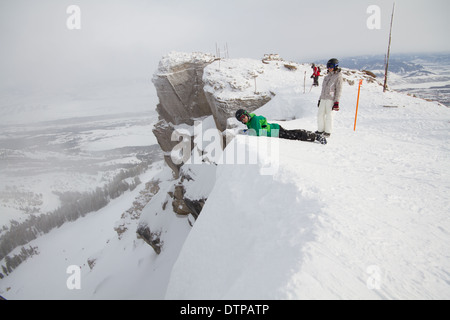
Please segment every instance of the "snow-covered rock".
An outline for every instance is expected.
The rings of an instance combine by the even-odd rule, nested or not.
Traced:
[[[270,90],[270,86],[265,85],[266,80],[264,76],[266,65],[261,61],[249,59],[228,59],[211,64],[205,67],[203,78],[205,95],[208,101],[219,131],[224,131],[227,127],[227,119],[234,116],[235,112],[239,109],[244,109],[253,111],[264,105],[271,100],[274,95]]]

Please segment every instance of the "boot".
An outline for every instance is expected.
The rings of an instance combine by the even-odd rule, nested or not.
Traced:
[[[322,144],[324,145],[327,144],[327,140],[326,139],[323,135],[316,134],[316,138],[315,136],[316,141],[317,141]]]

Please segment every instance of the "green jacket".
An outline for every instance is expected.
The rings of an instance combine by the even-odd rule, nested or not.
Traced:
[[[257,116],[254,114],[250,114],[251,120],[246,124],[249,130],[249,135],[263,136],[272,137],[278,137],[279,130],[280,126],[277,124],[272,124],[268,123],[266,118],[262,116]]]

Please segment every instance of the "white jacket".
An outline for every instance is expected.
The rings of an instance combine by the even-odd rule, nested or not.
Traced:
[[[339,102],[341,96],[343,83],[343,79],[341,69],[337,69],[336,71],[330,72],[327,75],[324,79],[323,84],[320,100],[331,100],[335,102]]]

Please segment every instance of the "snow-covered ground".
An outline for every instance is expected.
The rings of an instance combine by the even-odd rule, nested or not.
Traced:
[[[156,167],[140,180],[161,179],[160,191],[144,209],[143,214],[159,213],[159,219],[167,224],[161,237],[164,243],[160,256],[136,236],[132,225],[120,240],[114,230],[122,213],[128,209],[142,186],[113,201],[105,208],[51,232],[29,244],[39,246],[40,254],[32,257],[0,281],[0,294],[11,299],[76,298],[207,299],[450,299],[450,151],[447,143],[450,136],[450,108],[395,92],[384,93],[378,84],[364,82],[361,92],[357,126],[354,132],[358,72],[346,77],[356,82],[352,85],[345,83],[340,112],[335,113],[335,129],[327,145],[304,142],[279,140],[272,154],[254,150],[254,145],[269,143],[268,138],[237,136],[224,152],[231,152],[232,148],[258,153],[257,164],[219,164],[214,171],[210,165],[192,165],[197,172],[208,171],[216,174],[200,175],[198,183],[215,183],[201,214],[191,229],[189,217],[178,217],[164,204],[173,182],[167,167]],[[321,88],[303,89],[304,71],[310,72],[310,65],[298,65],[298,71],[291,71],[273,62],[265,66],[261,62],[237,59],[221,63],[220,68],[235,73],[239,90],[255,91],[249,68],[258,74],[257,91],[270,90],[277,96],[256,112],[289,128],[316,129],[317,102]],[[81,289],[68,290],[67,283],[72,275],[65,272],[70,265],[81,266]],[[276,164],[272,173],[262,175],[268,164]],[[86,263],[92,257],[96,262],[92,269]],[[244,78],[240,72],[244,65]]]
[[[383,93],[378,85],[365,83],[362,87],[356,131],[353,131],[357,91],[357,85],[345,87],[340,112],[335,115],[335,130],[327,146],[280,140],[279,154],[260,154],[260,165],[218,166],[216,184],[200,217],[187,239],[173,270],[166,297],[172,299],[424,299],[450,299],[450,166],[450,155],[447,143],[450,136],[450,108],[393,92]],[[315,103],[318,97],[318,91],[303,95],[294,87],[285,86],[273,100],[256,112],[274,119],[284,118],[287,109],[303,114],[303,118],[280,123],[287,128],[315,129]],[[269,163],[280,165],[275,175],[261,176],[261,169]],[[238,137],[237,144],[249,144],[243,137]]]

